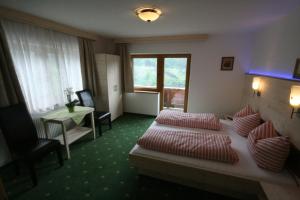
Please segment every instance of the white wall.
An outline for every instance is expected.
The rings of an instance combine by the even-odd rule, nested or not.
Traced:
[[[108,38],[98,37],[98,38],[94,43],[95,54],[96,53],[100,53],[115,54],[116,49],[115,48],[115,42],[114,44],[113,39]]]
[[[250,53],[252,41],[251,33],[239,33],[241,34],[221,35],[211,35],[207,41],[172,42],[148,43],[131,44],[129,49],[131,53],[163,53],[167,54],[182,53],[190,53],[192,56],[191,63],[190,84],[188,106],[188,112],[212,112],[221,114],[232,113],[239,109],[241,104],[243,87],[245,78],[244,74],[247,70],[250,64]],[[220,71],[221,59],[222,56],[235,56],[234,71]]]
[[[150,115],[156,116],[159,112],[159,93],[152,93],[154,94],[146,93],[126,93],[124,96],[124,112],[134,113]]]
[[[300,57],[300,8],[293,13],[273,23],[268,25],[257,31],[255,35],[255,39],[253,51],[253,55],[251,69],[252,72],[256,72],[285,77],[291,78],[294,70],[296,59]]]
[[[296,60],[296,58],[300,58],[300,8],[294,12],[256,31],[254,35],[254,42],[250,72],[276,76],[277,77],[292,78]],[[300,120],[299,115],[294,115],[293,119],[290,118],[291,108],[289,102],[290,89],[292,85],[300,85],[299,82],[262,77],[262,94],[260,98],[253,97],[251,87],[251,83],[253,76],[248,76],[245,86],[244,104],[250,104],[260,112],[263,118],[263,119],[272,121],[277,131],[281,134],[289,136],[291,141],[300,150],[300,134],[299,136]]]

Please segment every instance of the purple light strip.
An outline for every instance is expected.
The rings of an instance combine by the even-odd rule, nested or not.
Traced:
[[[300,79],[294,78],[293,79],[292,75],[286,74],[277,73],[273,72],[262,72],[250,70],[248,73],[245,74],[251,75],[255,75],[268,77],[287,80],[293,81],[297,81],[300,82]]]

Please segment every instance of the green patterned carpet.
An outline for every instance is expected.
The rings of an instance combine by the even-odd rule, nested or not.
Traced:
[[[42,200],[46,199],[65,200],[96,200],[140,199],[188,199],[194,197],[198,199],[230,199],[225,197],[178,185],[143,176],[138,176],[137,172],[130,164],[128,160],[128,154],[138,139],[145,131],[153,121],[154,117],[149,117],[127,114],[113,122],[113,130],[105,131],[102,137],[99,137],[94,141],[91,136],[87,136],[71,146],[71,160],[65,161],[64,166],[60,169],[57,162],[55,153],[50,155],[37,164],[38,178],[39,182],[37,187],[32,188],[31,181],[26,170],[22,170],[20,176],[16,176],[13,167],[7,167],[1,170],[1,175],[3,178],[10,199],[25,200]]]

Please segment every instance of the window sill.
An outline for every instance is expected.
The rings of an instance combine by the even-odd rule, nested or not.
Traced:
[[[147,91],[139,90],[135,90],[134,93],[142,93],[155,94],[159,94],[159,92],[153,91]]]

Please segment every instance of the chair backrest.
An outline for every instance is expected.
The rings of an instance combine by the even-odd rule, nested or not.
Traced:
[[[90,107],[96,108],[95,107],[95,106],[91,92],[89,89],[83,89],[85,90],[77,91],[76,93],[79,99],[81,106]]]
[[[11,151],[16,152],[29,148],[33,145],[37,143],[38,139],[37,132],[35,126],[29,113],[26,107],[26,105],[22,104],[17,104],[11,106],[0,108],[0,127],[4,136],[6,140],[7,144]]]

